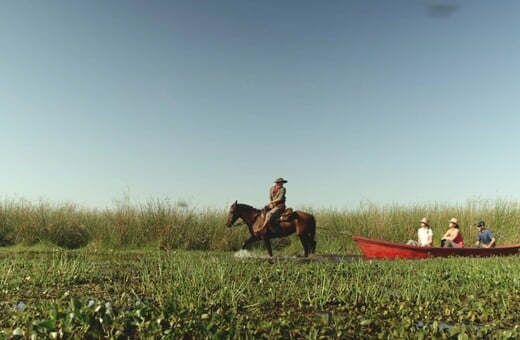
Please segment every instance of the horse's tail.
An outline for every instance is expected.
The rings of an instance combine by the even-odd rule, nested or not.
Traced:
[[[317,243],[315,239],[316,229],[316,220],[314,216],[315,215],[310,214],[311,226],[310,224],[309,233],[309,239],[311,243],[310,248],[310,253],[314,254],[315,252],[316,245]]]

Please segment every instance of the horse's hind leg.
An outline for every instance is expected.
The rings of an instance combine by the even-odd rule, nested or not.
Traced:
[[[298,235],[298,236],[304,249],[304,256],[307,257],[308,257],[310,249],[310,242],[312,242],[312,240],[309,240],[307,234],[305,233],[301,234]]]
[[[309,248],[310,253],[314,254],[315,252],[317,242],[316,241],[312,234],[310,233],[308,240]]]
[[[267,249],[269,256],[272,257],[273,255],[270,239],[266,237],[264,237],[264,243]]]

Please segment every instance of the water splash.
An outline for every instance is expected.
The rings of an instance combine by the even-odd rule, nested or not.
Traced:
[[[249,251],[245,249],[242,249],[234,253],[234,257],[239,258],[251,258],[254,256]]]

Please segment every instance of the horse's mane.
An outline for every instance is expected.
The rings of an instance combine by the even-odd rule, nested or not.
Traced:
[[[258,210],[260,210],[256,208],[247,204],[242,203],[238,203],[238,207],[239,206],[246,209]]]

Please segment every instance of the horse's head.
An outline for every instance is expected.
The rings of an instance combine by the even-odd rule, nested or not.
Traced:
[[[227,215],[227,219],[226,226],[228,227],[232,227],[233,225],[240,216],[238,214],[238,203],[236,200],[231,206],[229,210]]]

